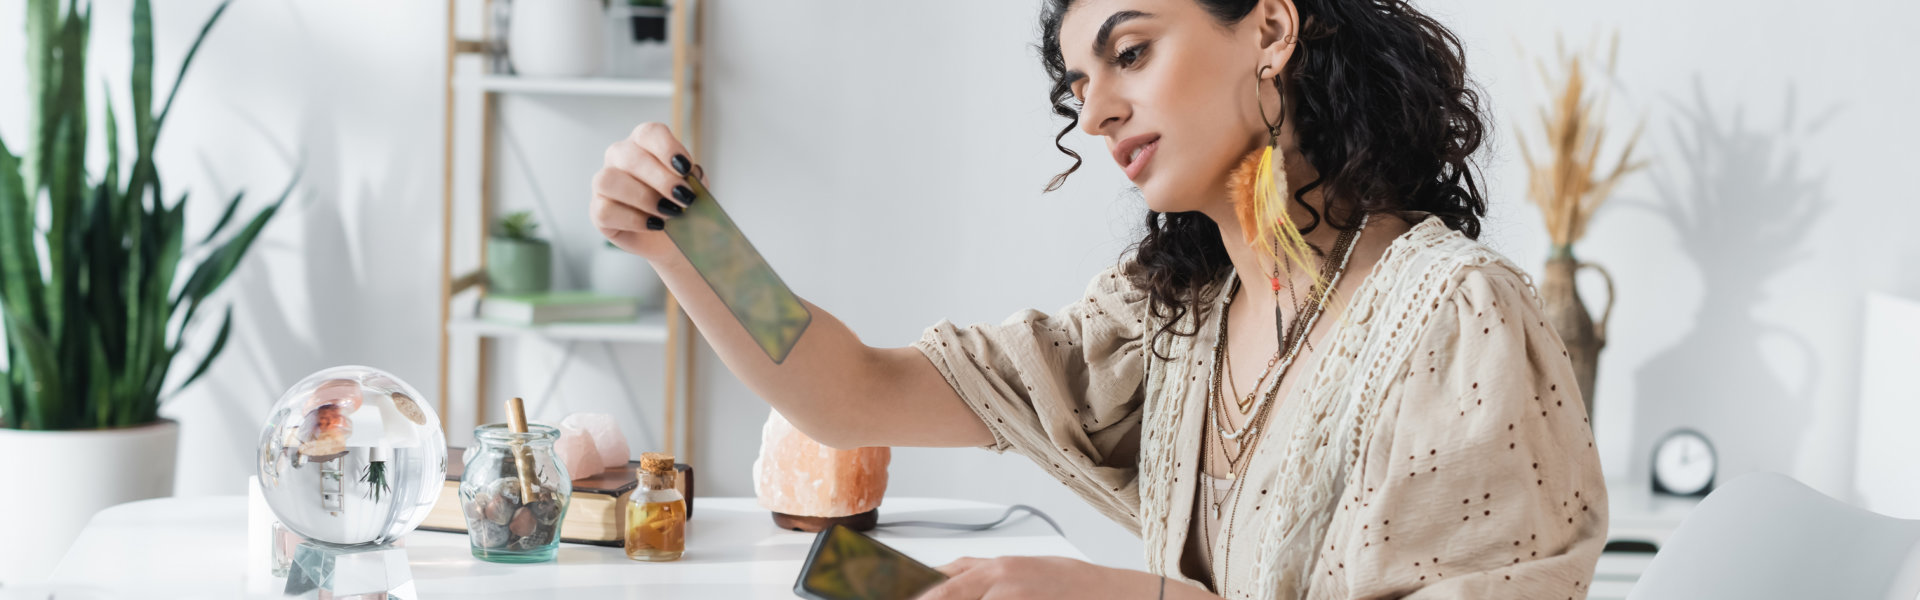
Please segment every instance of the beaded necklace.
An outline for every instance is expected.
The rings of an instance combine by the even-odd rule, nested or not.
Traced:
[[[1224,499],[1213,501],[1212,483],[1202,478],[1195,479],[1202,487],[1203,501],[1211,505],[1216,519],[1220,517],[1222,502],[1234,506],[1222,528],[1225,532],[1225,548],[1220,575],[1214,587],[1222,593],[1230,575],[1232,527],[1237,520],[1238,497],[1245,486],[1245,471],[1251,460],[1254,448],[1262,438],[1257,432],[1266,422],[1283,378],[1293,363],[1308,334],[1312,330],[1348,265],[1354,245],[1368,220],[1362,219],[1360,226],[1339,236],[1332,251],[1322,264],[1324,288],[1319,289],[1312,304],[1296,314],[1294,326],[1282,338],[1286,350],[1279,363],[1279,377],[1253,408],[1254,412],[1239,431],[1230,431],[1224,411],[1225,399],[1222,395],[1221,377],[1228,339],[1227,315],[1240,287],[1238,277],[1234,277],[1222,310],[1214,356],[1215,364],[1212,384],[1208,396],[1209,408],[1203,426],[1210,432],[1228,460],[1227,478],[1231,483]],[[1226,441],[1253,434],[1236,452],[1227,452]],[[1203,471],[1213,464],[1213,453],[1202,443]],[[1212,549],[1212,535],[1203,522],[1203,544]]]

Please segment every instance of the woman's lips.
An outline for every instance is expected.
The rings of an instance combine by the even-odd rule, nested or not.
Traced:
[[[1156,139],[1140,147],[1138,155],[1127,164],[1124,170],[1127,177],[1131,180],[1138,180],[1138,177],[1153,156],[1157,148],[1159,139]]]

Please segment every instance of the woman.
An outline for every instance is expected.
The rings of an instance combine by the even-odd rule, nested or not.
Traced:
[[[1584,597],[1606,531],[1606,497],[1597,455],[1564,346],[1543,319],[1527,275],[1476,241],[1485,205],[1468,162],[1485,129],[1457,39],[1436,21],[1398,0],[1049,0],[1042,14],[1043,64],[1054,80],[1053,109],[1087,134],[1102,137],[1149,204],[1145,235],[1119,264],[1093,277],[1083,299],[1050,314],[1025,310],[998,324],[935,324],[910,348],[871,348],[821,309],[784,364],[772,364],[659,230],[684,204],[683,178],[697,168],[665,127],[650,123],[611,147],[595,182],[594,221],[611,241],[650,260],[730,369],[804,432],[830,446],[976,446],[1025,454],[1099,510],[1144,537],[1148,572],[1124,571],[1061,558],[963,559],[940,568],[952,578],[926,598],[1165,598]]]

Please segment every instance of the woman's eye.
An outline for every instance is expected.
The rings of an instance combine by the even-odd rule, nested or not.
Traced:
[[[1147,43],[1141,43],[1129,47],[1120,52],[1113,61],[1121,67],[1130,67],[1139,60],[1140,57],[1147,47]]]

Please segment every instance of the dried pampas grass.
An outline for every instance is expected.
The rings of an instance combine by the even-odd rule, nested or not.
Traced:
[[[1537,161],[1524,133],[1516,132],[1529,175],[1528,196],[1540,209],[1553,244],[1557,247],[1569,246],[1583,237],[1590,219],[1622,178],[1645,167],[1645,161],[1634,161],[1634,151],[1643,129],[1644,120],[1636,126],[1610,172],[1601,175],[1601,146],[1608,130],[1603,120],[1611,95],[1610,85],[1597,100],[1589,96],[1589,82],[1580,53],[1569,54],[1556,35],[1557,62],[1563,71],[1557,75],[1549,72],[1546,62],[1535,59],[1536,66],[1552,98],[1540,111],[1547,155]],[[1617,31],[1612,37],[1604,65],[1606,81],[1612,81],[1619,43]]]

